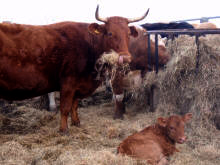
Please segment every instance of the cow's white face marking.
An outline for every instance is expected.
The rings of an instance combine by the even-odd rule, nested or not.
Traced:
[[[115,101],[121,102],[122,101],[124,97],[124,93],[118,95],[114,95],[114,98],[117,100]]]

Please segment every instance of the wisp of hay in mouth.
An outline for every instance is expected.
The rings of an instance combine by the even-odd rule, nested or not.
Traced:
[[[118,53],[113,50],[112,50],[108,52],[104,52],[101,56],[97,61],[95,67],[95,69],[98,73],[96,79],[98,80],[102,79],[101,78],[102,73],[105,68],[104,67],[106,63],[108,67],[105,72],[104,76],[106,77],[107,75],[106,71],[108,70],[110,72],[111,78],[112,79],[114,78],[116,71],[116,70],[120,70],[124,72],[124,75],[129,69],[129,64],[125,63],[121,65],[118,65],[119,57],[120,57]]]

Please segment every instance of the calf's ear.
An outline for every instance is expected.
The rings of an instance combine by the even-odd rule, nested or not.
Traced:
[[[129,26],[130,30],[130,34],[131,36],[136,37],[138,36],[138,31],[137,31],[135,26]]]
[[[96,35],[102,34],[106,31],[105,30],[104,26],[100,25],[96,23],[91,23],[93,24],[90,24],[88,28],[89,32]]]
[[[166,127],[167,125],[167,119],[160,117],[157,119],[157,123],[162,127]]]
[[[192,113],[188,113],[186,114],[182,117],[182,118],[185,123],[189,121],[192,117]]]

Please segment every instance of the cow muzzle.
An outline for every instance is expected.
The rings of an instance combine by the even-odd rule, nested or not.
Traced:
[[[131,55],[119,54],[119,58],[118,61],[119,65],[121,65],[125,63],[130,63],[132,59]]]
[[[113,50],[112,50],[108,52],[104,52],[101,56],[96,62],[96,64],[102,65],[102,64],[106,63],[110,65],[110,66],[114,66],[118,64],[121,65],[119,64],[123,64],[130,63],[132,59],[132,58],[130,54],[131,53],[125,52],[123,52],[119,53]]]
[[[188,137],[184,136],[180,138],[179,138],[177,142],[180,144],[182,144],[188,139],[186,138]]]

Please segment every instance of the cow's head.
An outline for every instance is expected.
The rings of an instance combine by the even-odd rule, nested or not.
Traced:
[[[169,60],[170,60],[171,56],[167,50],[167,48],[163,45],[158,45],[158,69],[164,69]],[[155,43],[153,42],[151,42],[151,64],[148,63],[148,68],[150,71],[155,70],[156,70],[156,64],[157,62],[155,52]]]
[[[159,57],[158,62],[160,70],[161,69],[163,69],[166,64],[167,64],[171,57],[166,48],[164,45],[158,45],[158,51]]]
[[[174,115],[167,118],[163,118],[163,117],[158,118],[157,122],[159,125],[159,126],[163,127],[167,136],[173,141],[181,144],[185,142],[187,138],[184,134],[184,124],[189,121],[192,117],[192,114],[190,113],[188,113],[182,116]]]
[[[100,25],[96,23],[93,23],[89,25],[89,31],[94,35],[98,35],[102,36],[102,47],[105,52],[110,52],[108,51],[113,50],[118,53],[119,57],[119,62],[120,64],[124,62],[126,63],[130,63],[131,61],[131,55],[128,50],[128,48],[129,40],[130,36],[137,37],[138,33],[135,27],[133,26],[128,26],[129,23],[135,22],[139,21],[143,19],[147,16],[149,9],[148,10],[142,17],[134,19],[129,19],[120,17],[116,17],[102,18],[99,15],[99,6],[97,6],[96,12],[95,16],[98,21],[104,22],[104,24]]]

